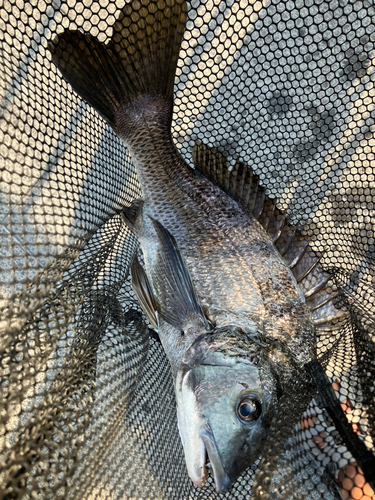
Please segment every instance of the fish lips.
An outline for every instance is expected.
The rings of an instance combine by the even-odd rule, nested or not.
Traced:
[[[177,407],[178,425],[183,446],[188,474],[193,483],[198,487],[203,487],[207,479],[207,457],[211,465],[217,492],[222,493],[226,491],[231,485],[231,481],[223,466],[214,437],[206,420],[197,407],[196,400],[193,393],[185,390],[183,399],[184,404],[182,407],[182,395],[177,395]],[[182,381],[182,385],[190,386],[189,376],[192,372],[188,372]]]
[[[205,447],[212,469],[215,483],[215,487],[218,493],[223,493],[228,490],[231,484],[231,481],[222,464],[214,437],[207,424],[201,428],[199,435]]]
[[[205,419],[199,410],[195,396],[193,392],[189,390],[191,382],[190,379],[191,371],[183,375],[179,371],[176,382],[178,383],[180,390],[176,392],[178,426],[185,456],[185,460],[189,477],[196,486],[203,487],[207,479],[206,456],[206,451],[204,443],[200,433],[201,429],[205,427],[206,423]]]

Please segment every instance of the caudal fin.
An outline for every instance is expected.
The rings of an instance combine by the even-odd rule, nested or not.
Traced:
[[[107,45],[103,44],[91,35],[76,31],[68,30],[54,38],[48,47],[52,55],[52,59],[64,77],[78,94],[98,111],[112,127],[116,128],[116,112],[126,102],[136,96],[150,94],[163,96],[172,102],[174,81],[179,52],[187,18],[187,8],[185,0],[133,0],[125,5],[119,18],[114,25],[112,39]]]

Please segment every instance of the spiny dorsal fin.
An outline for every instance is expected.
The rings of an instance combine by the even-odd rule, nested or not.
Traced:
[[[156,297],[158,314],[168,323],[184,331],[186,327],[195,324],[203,326],[209,331],[209,326],[197,297],[187,266],[177,246],[175,239],[161,223],[150,217],[156,231],[160,243],[160,247],[157,252],[157,262],[155,266],[155,274],[152,278],[152,282]]]
[[[156,315],[156,310],[157,308],[155,299],[149,282],[146,274],[138,259],[137,255],[135,255],[131,267],[132,287],[134,292],[143,311],[155,330],[158,330],[158,323]]]
[[[230,172],[228,162],[225,154],[200,142],[196,141],[193,151],[193,159],[195,168],[246,208],[261,224],[268,233],[275,246],[292,272],[304,294],[317,330],[323,333],[338,329],[342,323],[349,315],[347,311],[336,308],[333,302],[337,295],[329,285],[330,274],[323,270],[320,264],[320,256],[310,247],[308,242],[298,229],[288,222],[285,215],[276,207],[276,200],[271,199],[266,196],[264,187],[260,186],[259,179],[248,165],[239,161]]]
[[[94,36],[75,30],[67,30],[53,39],[48,45],[53,61],[64,77],[81,97],[96,109],[112,127],[116,128],[116,112],[131,99],[140,95],[154,94],[163,96],[172,103],[175,73],[181,44],[187,18],[187,8],[185,0],[133,0],[125,5],[113,28],[113,36],[108,44],[100,43]]]

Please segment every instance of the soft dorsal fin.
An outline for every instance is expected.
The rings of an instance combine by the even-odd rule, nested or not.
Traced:
[[[149,282],[146,274],[138,259],[137,255],[135,255],[131,267],[132,287],[134,292],[143,311],[155,330],[158,330],[158,321],[156,315],[156,310],[157,308],[155,299]]]
[[[230,172],[226,155],[216,149],[196,141],[193,151],[193,159],[195,168],[246,208],[260,223],[268,233],[277,249],[292,272],[304,294],[318,332],[323,333],[338,329],[342,323],[349,315],[347,311],[337,309],[333,302],[337,295],[329,285],[330,274],[323,270],[320,264],[320,256],[310,247],[309,242],[298,229],[287,221],[286,217],[276,206],[277,201],[266,196],[264,187],[260,185],[259,178],[247,164],[238,161]]]
[[[184,331],[186,327],[196,325],[204,326],[209,331],[209,324],[206,319],[196,294],[187,266],[174,238],[164,226],[156,220],[150,217],[155,229],[160,242],[160,246],[157,252],[157,262],[155,268],[155,275],[151,278],[156,297],[158,314],[168,323]]]

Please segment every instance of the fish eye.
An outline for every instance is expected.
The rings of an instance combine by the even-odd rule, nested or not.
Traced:
[[[239,401],[237,408],[237,416],[242,423],[248,423],[257,420],[260,416],[262,412],[262,407],[260,402],[257,398],[248,396]]]

